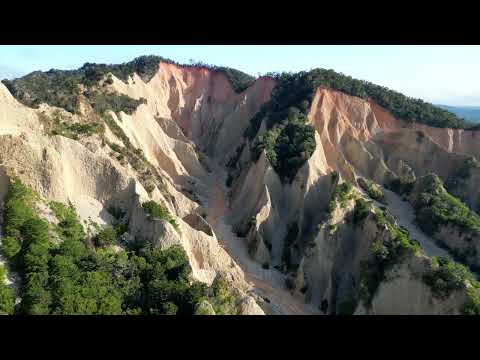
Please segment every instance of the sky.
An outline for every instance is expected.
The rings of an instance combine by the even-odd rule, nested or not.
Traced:
[[[82,66],[85,62],[102,63],[120,63],[129,61],[140,55],[158,55],[183,63],[188,63],[190,59],[216,65],[232,67],[253,75],[264,74],[271,71],[298,71],[319,68],[332,69],[350,76],[382,85],[412,97],[420,98],[432,103],[459,106],[480,106],[480,46],[422,46],[418,45],[406,46],[361,45],[349,46],[277,46],[263,45],[247,46],[199,45],[105,46],[101,45],[69,46],[12,46],[0,45],[0,79],[18,77],[36,70],[63,69],[73,69]]]

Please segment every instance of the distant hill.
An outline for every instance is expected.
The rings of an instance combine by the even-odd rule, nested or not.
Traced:
[[[472,121],[475,122],[480,122],[480,106],[453,106],[441,105],[437,105],[437,106],[449,111],[466,120]]]

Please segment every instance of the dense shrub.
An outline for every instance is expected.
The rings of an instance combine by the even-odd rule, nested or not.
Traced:
[[[480,216],[468,208],[466,205],[446,191],[440,178],[434,174],[430,173],[418,179],[416,184],[417,192],[414,202],[416,217],[420,227],[428,234],[432,235],[439,230],[439,225],[450,225],[458,227],[460,230],[480,232]]]
[[[50,252],[49,226],[47,222],[38,218],[32,218],[25,223],[22,228],[22,236],[24,237],[23,248],[23,269],[24,283],[22,291],[23,295],[21,305],[23,313],[34,315],[43,315],[49,313],[51,304],[51,294],[49,286],[49,262],[51,257]]]
[[[262,150],[265,149],[266,155],[270,163],[283,182],[291,183],[298,171],[310,157],[314,151],[316,147],[314,136],[314,129],[302,121],[297,119],[283,126],[277,125],[260,137],[255,145],[252,154],[255,161],[258,158]]]
[[[361,222],[367,217],[370,212],[370,206],[368,202],[361,198],[357,199],[356,198],[355,204],[353,220],[355,224],[357,224]]]
[[[212,305],[214,310],[217,315],[237,315],[236,298],[232,292],[226,280],[223,276],[217,276],[212,284],[212,288],[213,296]]]
[[[52,201],[49,205],[55,215],[59,221],[57,229],[59,233],[64,239],[68,239],[72,238],[76,240],[82,240],[85,236],[84,230],[82,225],[76,213],[75,208],[71,205],[67,206],[61,203]]]
[[[455,290],[459,290],[465,287],[465,281],[475,281],[475,279],[468,269],[462,265],[448,260],[449,259],[441,257],[432,259],[432,269],[422,277],[424,281],[432,290],[433,295],[440,298],[446,298]]]
[[[21,229],[24,223],[34,217],[33,204],[33,192],[17,179],[14,179],[10,184],[8,193],[5,202],[5,210],[4,214],[5,220],[5,235],[8,236],[14,237],[20,240]]]
[[[464,315],[480,315],[480,285],[477,281],[471,287],[467,289],[467,299],[461,310]]]
[[[328,213],[333,213],[336,208],[338,202],[342,208],[346,207],[348,201],[355,198],[355,195],[353,191],[353,185],[349,182],[345,182],[337,185],[332,195],[328,205]]]
[[[204,300],[198,304],[195,313],[195,315],[215,315],[215,311],[214,311],[213,307],[208,301]]]
[[[263,105],[260,111],[251,119],[249,127],[245,131],[244,135],[251,140],[254,139],[264,118],[267,129],[266,133],[259,137],[253,145],[252,154],[253,160],[257,160],[262,150],[265,149],[268,159],[280,177],[283,182],[291,182],[298,171],[313,153],[316,147],[314,128],[307,123],[307,115],[311,99],[310,92],[305,89],[305,84],[294,77],[284,76],[278,83],[272,92],[270,101]]]
[[[12,261],[19,253],[21,249],[21,242],[18,238],[10,236],[7,236],[2,238],[1,249],[1,253],[10,261]]]
[[[125,225],[105,228],[98,234],[96,243],[102,246],[98,248],[92,247],[86,239],[82,224],[72,205],[50,202],[50,207],[59,221],[56,229],[63,241],[56,245],[52,240],[51,228],[47,222],[34,215],[34,202],[36,195],[16,179],[10,187],[6,204],[10,211],[5,223],[10,232],[11,244],[4,248],[15,257],[19,257],[20,271],[23,278],[20,312],[26,314],[81,314],[85,315],[116,314],[170,314],[193,315],[201,301],[208,300],[219,314],[236,313],[236,300],[227,282],[220,278],[209,288],[191,278],[192,271],[185,252],[180,246],[174,246],[166,250],[154,249],[148,243],[140,245],[131,251],[116,252],[103,246],[112,242],[127,229]],[[0,312],[13,313],[13,303],[11,289],[0,285]],[[146,206],[148,212],[160,217],[169,215],[163,207],[151,204]],[[21,249],[17,250],[20,242]]]
[[[178,229],[178,225],[166,207],[152,200],[144,203],[142,205],[143,208],[146,213],[153,218],[156,218],[168,221],[170,223],[177,229]]]
[[[358,181],[358,183],[362,189],[364,189],[367,193],[369,197],[380,202],[384,202],[385,200],[385,196],[383,192],[380,187],[372,181],[367,179],[361,178]]]
[[[118,221],[124,217],[126,213],[125,211],[118,207],[113,206],[109,206],[107,210],[110,215],[111,215]]]
[[[42,113],[38,116],[44,125],[45,130],[48,135],[59,135],[73,139],[78,140],[82,136],[89,136],[93,134],[102,134],[104,130],[104,125],[98,122],[78,123],[74,123],[68,120],[64,119],[59,111],[56,111],[52,114],[52,118]]]
[[[475,277],[465,266],[451,261],[446,258],[440,257],[433,257],[431,270],[422,277],[424,281],[431,289],[434,296],[441,299],[446,299],[455,291],[466,291],[466,300],[461,309],[461,312],[466,315],[480,315],[480,284]]]
[[[0,315],[6,315],[13,314],[15,304],[15,300],[12,288],[5,284],[5,276],[6,276],[4,268],[1,264],[0,266]]]
[[[178,246],[173,246],[165,250],[147,248],[143,250],[143,256],[145,260],[145,269],[142,276],[146,291],[146,301],[145,308],[148,313],[153,314],[167,314],[190,315],[194,314],[198,303],[205,299],[206,285],[196,282],[191,283],[191,268],[184,250]]]
[[[81,75],[73,71],[52,70],[45,72],[37,71],[20,78],[13,80],[1,80],[15,98],[24,104],[31,107],[37,107],[42,103],[46,103],[52,106],[63,108],[72,113],[76,112],[77,104],[77,98],[80,92],[79,84],[82,82]]]
[[[100,231],[95,237],[95,245],[99,247],[104,247],[106,246],[115,244],[118,235],[116,230],[111,226],[107,226],[100,230]]]
[[[101,114],[108,110],[112,110],[113,112],[118,113],[122,111],[128,114],[132,114],[137,108],[140,104],[146,103],[146,99],[142,98],[138,100],[132,98],[128,96],[123,94],[104,92],[96,90],[89,90],[84,94],[89,101],[94,110],[99,114]]]
[[[414,181],[405,181],[399,178],[396,178],[389,183],[385,185],[386,188],[400,195],[408,195],[410,194],[412,190],[414,185]]]

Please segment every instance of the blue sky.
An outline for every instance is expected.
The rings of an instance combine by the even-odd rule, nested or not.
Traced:
[[[188,63],[190,59],[199,60],[212,64],[232,67],[254,75],[271,71],[294,71],[307,70],[317,67],[333,69],[356,78],[367,80],[401,92],[409,96],[418,97],[430,102],[451,105],[480,105],[480,46],[309,46],[207,46],[201,45],[153,46],[9,46],[1,45],[0,50],[0,79],[20,76],[35,70],[48,70],[52,68],[65,69],[77,68],[86,62],[111,63],[119,63],[128,61],[140,55],[158,55],[178,61]]]

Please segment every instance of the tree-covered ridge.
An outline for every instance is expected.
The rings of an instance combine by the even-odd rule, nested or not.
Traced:
[[[411,123],[420,123],[435,127],[446,128],[472,128],[474,125],[446,110],[422,100],[408,97],[400,93],[364,80],[358,80],[346,75],[331,70],[321,69],[314,69],[308,72],[300,72],[295,74],[287,73],[270,73],[266,75],[273,78],[279,82],[278,89],[274,90],[275,96],[275,101],[278,109],[278,102],[288,99],[293,102],[305,99],[311,101],[318,87],[325,87],[340,91],[350,95],[359,97],[365,100],[370,98],[375,102],[389,111],[396,117]],[[289,92],[296,88],[293,94]],[[284,91],[287,89],[292,89],[289,91]]]
[[[254,77],[245,73],[235,69],[227,67],[220,67],[210,66],[209,68],[217,72],[223,73],[227,77],[231,84],[235,92],[240,93],[242,92],[252,85],[255,81]]]
[[[305,88],[305,83],[293,76],[287,75],[281,78],[272,92],[271,98],[251,120],[249,126],[243,135],[253,141],[264,119],[267,131],[254,142],[252,154],[253,160],[257,160],[262,150],[265,149],[268,159],[282,181],[291,183],[298,171],[311,156],[315,150],[316,146],[314,128],[307,123],[307,116],[311,101],[308,89]]]
[[[470,128],[474,125],[459,118],[454,114],[419,99],[410,98],[387,88],[365,81],[355,79],[332,70],[315,69],[308,72],[290,73],[270,73],[266,76],[276,79],[277,83],[272,92],[270,99],[250,121],[249,127],[245,131],[244,136],[252,141],[256,136],[263,121],[267,130],[253,145],[253,160],[257,160],[261,150],[265,149],[268,158],[282,180],[287,180],[291,182],[298,170],[312,154],[315,149],[314,132],[306,120],[316,91],[319,87],[325,87],[346,93],[366,100],[370,98],[399,118],[411,123],[417,122],[431,126],[443,128]],[[285,136],[284,129],[294,129],[299,136]]]
[[[255,78],[238,70],[226,67],[219,67],[199,62],[190,64],[179,64],[171,60],[158,56],[142,56],[122,64],[102,64],[86,63],[77,70],[60,70],[52,69],[46,72],[36,71],[17,79],[11,80],[2,80],[2,82],[17,99],[25,105],[32,107],[37,107],[42,103],[63,108],[70,112],[74,113],[77,106],[77,98],[81,91],[82,86],[88,90],[96,87],[103,80],[105,85],[112,84],[112,79],[108,75],[110,73],[125,82],[136,72],[145,82],[149,82],[157,72],[161,62],[174,64],[184,67],[206,68],[224,74],[228,79],[236,92],[240,93],[254,83]],[[110,109],[116,112],[121,110],[131,114],[144,100],[136,100],[122,94],[92,91],[83,92],[94,108],[99,113],[106,109]]]
[[[315,150],[316,146],[314,135],[315,131],[314,128],[306,123],[306,118],[302,116],[295,119],[284,125],[277,125],[258,138],[252,153],[253,157],[257,160],[262,150],[266,150],[266,155],[270,163],[280,177],[281,181],[291,183],[298,171],[309,158]]]
[[[78,70],[50,70],[46,72],[37,71],[20,78],[13,80],[2,80],[2,82],[9,90],[14,97],[26,106],[37,108],[41,103],[45,103],[51,106],[62,108],[72,113],[76,113],[78,107],[79,95],[83,95],[97,113],[101,113],[106,110],[111,110],[115,112],[123,111],[128,114],[132,114],[140,104],[145,103],[145,99],[136,100],[126,95],[107,90],[103,85],[107,85],[111,83],[111,78],[107,77],[101,86],[99,82],[103,79],[106,74],[101,70],[95,70],[89,71],[89,66],[86,65]]]
[[[16,314],[101,315],[175,314],[190,315],[203,312],[197,311],[200,304],[208,303],[216,314],[235,314],[237,300],[226,281],[219,277],[209,287],[192,279],[192,271],[186,254],[182,247],[176,245],[164,250],[153,247],[150,243],[137,242],[123,251],[116,251],[110,246],[122,244],[120,235],[129,230],[127,226],[119,221],[114,228],[107,227],[101,230],[92,238],[87,235],[73,206],[55,202],[49,204],[58,221],[58,225],[53,225],[36,215],[35,206],[38,196],[18,180],[13,180],[10,185],[5,206],[5,236],[2,240],[1,252],[7,259],[11,267],[21,275],[22,285],[20,291],[21,303],[14,308],[13,292],[3,283],[4,272],[0,270],[0,313]],[[125,214],[115,211],[119,218]]]

